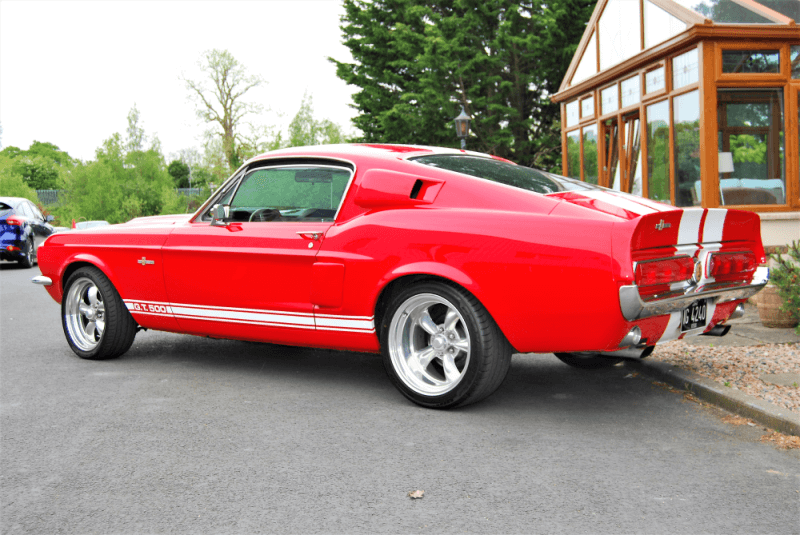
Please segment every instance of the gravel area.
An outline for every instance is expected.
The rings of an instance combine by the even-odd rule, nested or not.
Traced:
[[[649,358],[668,363],[683,369],[692,371],[731,388],[737,389],[747,394],[800,414],[800,381],[794,384],[778,385],[766,382],[773,378],[763,376],[778,374],[800,374],[800,345],[792,344],[776,344],[742,347],[700,347],[688,344],[681,340],[659,344]]]

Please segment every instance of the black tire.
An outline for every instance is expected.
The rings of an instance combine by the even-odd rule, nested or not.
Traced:
[[[115,358],[125,353],[132,345],[136,332],[136,324],[110,280],[96,267],[83,267],[71,274],[66,283],[61,305],[62,313],[62,326],[71,349],[81,358],[95,360]],[[83,312],[80,308],[85,308],[88,312]]]
[[[488,397],[502,384],[510,367],[512,348],[488,312],[476,298],[460,288],[439,282],[431,281],[413,285],[394,296],[388,306],[380,324],[380,336],[384,366],[391,381],[409,400],[424,407],[443,409],[471,404]],[[425,313],[432,322],[426,322],[424,328],[420,319]],[[412,355],[428,354],[427,359],[415,359]]]
[[[35,246],[33,238],[29,238],[26,243],[23,253],[23,255],[18,261],[21,266],[22,267],[27,269],[33,267],[35,258]]]
[[[625,360],[617,357],[607,357],[596,354],[568,353],[555,353],[556,357],[566,364],[573,367],[583,369],[599,369],[611,367]]]

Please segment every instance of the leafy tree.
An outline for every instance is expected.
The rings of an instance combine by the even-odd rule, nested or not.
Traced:
[[[38,197],[35,190],[27,185],[21,174],[15,171],[14,166],[14,160],[10,158],[2,151],[0,154],[0,196],[15,197],[21,197],[26,198],[38,204]]]
[[[190,187],[190,169],[188,165],[178,159],[171,161],[167,169],[168,172],[172,177],[177,188],[186,188]]]
[[[245,93],[265,82],[260,76],[247,74],[246,69],[226,50],[213,49],[205,52],[200,62],[200,67],[206,76],[206,80],[202,81],[185,80],[186,86],[197,101],[197,115],[207,123],[215,123],[219,130],[212,130],[213,134],[221,139],[223,152],[230,172],[239,166],[242,160],[241,146],[248,143],[242,132],[244,118],[249,114],[258,113],[263,109],[260,105],[243,101]],[[206,82],[212,83],[210,89]]]
[[[548,3],[501,0],[450,0],[437,2],[414,0],[345,0],[341,30],[355,63],[335,61],[339,78],[361,89],[353,95],[354,105],[362,114],[352,121],[363,133],[362,141],[414,143],[450,146],[458,146],[452,121],[463,106],[472,119],[469,147],[515,160],[520,163],[554,169],[560,168],[560,127],[558,106],[550,102],[549,95],[557,91],[595,4],[594,0],[554,0]]]
[[[11,146],[0,151],[3,156],[12,159],[14,172],[22,176],[25,183],[34,190],[43,189],[58,189],[63,181],[63,176],[75,165],[75,160],[56,146],[50,143],[34,141],[27,151]]]
[[[128,136],[124,140],[117,132],[108,138],[96,152],[96,161],[78,164],[69,176],[65,184],[65,202],[55,210],[62,221],[73,219],[98,219],[116,223],[123,222],[135,217],[160,214],[174,187],[174,183],[166,168],[163,157],[158,149],[157,137],[149,149],[143,150],[147,137],[139,125],[139,120],[134,108],[129,116]]]
[[[345,137],[340,126],[327,119],[323,120],[315,120],[313,114],[313,110],[312,97],[306,94],[302,99],[300,109],[288,126],[288,146],[293,147],[326,144],[335,144],[345,142]]]

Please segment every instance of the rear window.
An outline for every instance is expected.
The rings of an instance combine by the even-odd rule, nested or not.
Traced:
[[[4,216],[9,215],[13,208],[9,205],[5,203],[0,202],[0,216]]]
[[[415,157],[413,161],[427,165],[448,170],[542,194],[546,194],[565,191],[595,189],[579,181],[548,173],[539,170],[494,159],[465,155],[439,155]]]

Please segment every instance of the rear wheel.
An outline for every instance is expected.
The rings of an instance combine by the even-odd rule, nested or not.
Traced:
[[[403,291],[392,300],[382,321],[381,336],[384,365],[391,380],[406,397],[419,405],[431,408],[449,408],[477,402],[493,393],[503,381],[509,369],[512,350],[504,336],[485,308],[471,295],[457,288],[438,282],[428,282],[415,285]]]
[[[607,357],[594,353],[555,353],[556,357],[566,364],[576,368],[587,369],[598,369],[611,367],[621,362],[624,359],[615,357]]]
[[[128,311],[117,292],[109,280],[99,269],[92,267],[85,267],[77,270],[68,279],[62,301],[62,323],[67,340],[73,351],[81,358],[98,360],[118,357],[130,348],[136,333],[136,323]]]
[[[23,256],[19,260],[19,264],[24,268],[30,268],[34,265],[35,251],[35,246],[33,238],[29,238],[27,241],[23,251]]]

